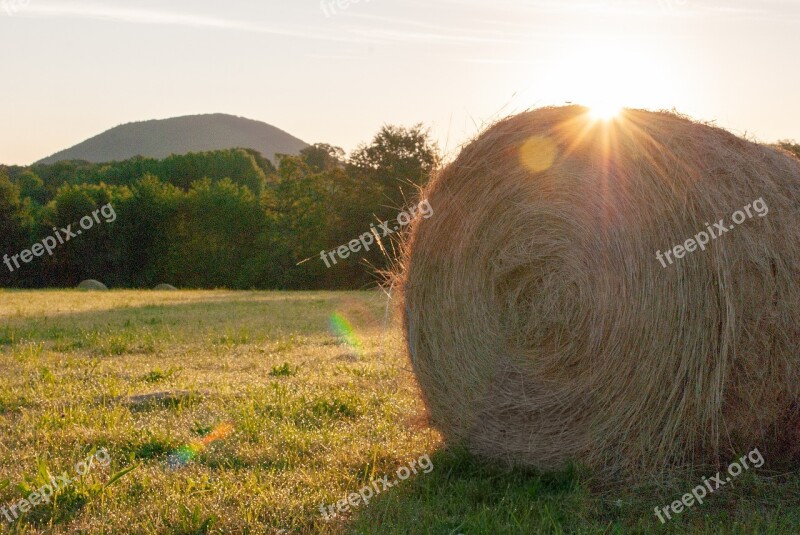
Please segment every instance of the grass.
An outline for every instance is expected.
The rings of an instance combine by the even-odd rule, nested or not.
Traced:
[[[577,466],[554,474],[508,468],[474,458],[458,448],[446,449],[437,433],[428,426],[418,390],[404,360],[401,330],[396,322],[384,323],[386,298],[379,292],[324,292],[116,291],[100,293],[0,290],[0,507],[17,503],[54,474],[75,474],[75,465],[98,448],[106,448],[111,465],[97,466],[49,503],[39,504],[10,525],[0,514],[0,533],[406,533],[410,534],[555,533],[796,533],[800,524],[799,473],[775,474],[766,466],[745,472],[732,483],[662,526],[654,516],[652,508],[673,502],[699,484],[701,473],[658,482],[645,473],[634,486],[608,486]],[[434,470],[416,474],[364,504],[327,521],[319,511],[320,504],[333,504],[428,453]],[[328,318],[337,311],[353,324],[359,344],[351,348],[330,332]]]

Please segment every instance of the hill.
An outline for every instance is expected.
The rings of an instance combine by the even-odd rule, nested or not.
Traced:
[[[41,160],[36,164],[49,164],[67,160],[83,160],[95,163],[126,160],[138,156],[162,159],[174,154],[182,155],[191,152],[201,152],[235,148],[248,148],[256,150],[272,161],[277,153],[296,154],[309,144],[267,123],[224,114],[207,114],[131,123],[118,126],[67,149]]]

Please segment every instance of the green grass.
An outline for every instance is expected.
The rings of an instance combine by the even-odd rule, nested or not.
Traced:
[[[800,475],[770,473],[768,465],[744,473],[732,483],[662,526],[655,517],[652,508],[674,502],[698,484],[702,473],[659,482],[646,473],[633,485],[610,485],[577,466],[554,474],[506,467],[476,459],[458,448],[445,449],[437,432],[427,425],[424,408],[404,356],[401,330],[396,322],[384,323],[386,297],[378,292],[140,292],[10,291],[0,293],[0,507],[19,502],[52,474],[75,473],[75,464],[97,448],[107,449],[111,466],[98,466],[48,504],[40,504],[11,525],[0,515],[0,533],[407,533],[411,534],[578,533],[798,533],[800,524]],[[335,502],[426,454],[431,456],[433,471],[418,474],[330,521],[322,517],[318,506]],[[338,311],[354,325],[360,347],[350,348],[329,331],[329,318]]]

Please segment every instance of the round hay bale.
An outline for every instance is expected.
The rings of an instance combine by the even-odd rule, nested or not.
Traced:
[[[544,469],[557,469],[572,461],[611,474],[725,463],[757,447],[769,461],[798,459],[800,391],[800,159],[674,114],[627,110],[614,122],[593,122],[582,106],[538,109],[501,120],[472,142],[422,192],[436,213],[413,223],[400,274],[405,300],[405,322],[410,358],[432,420],[448,441],[463,443],[474,454]],[[662,264],[656,253],[671,250],[723,220],[725,227],[745,205],[753,215],[705,244]],[[767,213],[756,213],[755,201],[761,199]]]
[[[101,282],[91,279],[82,281],[78,286],[78,289],[82,290],[95,291],[101,291],[108,290],[108,287]]]
[[[162,284],[158,284],[154,289],[154,290],[161,291],[175,291],[178,289],[177,288],[169,284],[163,283]]]

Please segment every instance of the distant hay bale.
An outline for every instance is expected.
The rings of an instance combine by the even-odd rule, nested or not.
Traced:
[[[99,291],[108,290],[108,287],[101,282],[96,280],[90,279],[82,281],[78,286],[78,289],[82,290]]]
[[[175,291],[178,289],[177,288],[169,284],[162,283],[155,286],[154,290],[159,291]]]
[[[800,433],[800,161],[784,153],[673,114],[628,110],[613,123],[592,122],[583,107],[543,108],[511,117],[491,126],[434,178],[423,193],[435,212],[434,217],[414,221],[401,268],[409,354],[432,421],[450,443],[460,442],[481,456],[550,470],[574,461],[612,476],[724,463],[758,447],[768,461],[798,461]],[[681,244],[760,198],[770,211],[763,217],[756,215],[664,268],[655,255]]]

